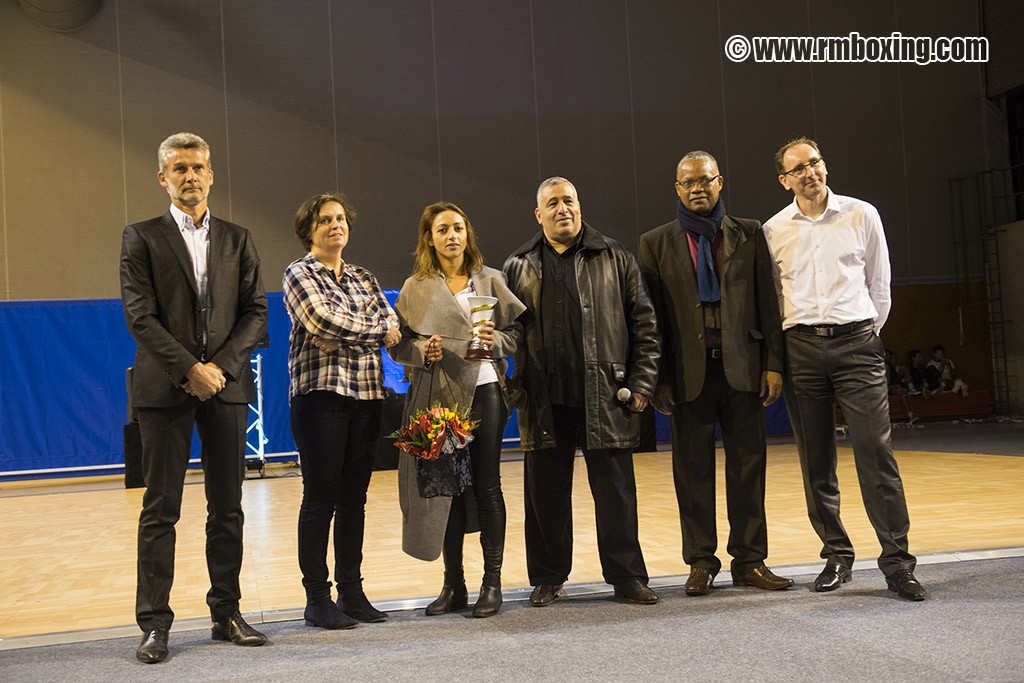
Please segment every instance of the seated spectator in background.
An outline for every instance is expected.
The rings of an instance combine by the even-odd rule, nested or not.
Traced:
[[[944,347],[940,344],[936,344],[932,350],[932,358],[926,366],[926,375],[929,386],[936,391],[940,390],[945,393],[959,393],[964,397],[968,397],[968,385],[958,377],[954,362],[944,355]]]
[[[908,390],[910,395],[922,395],[926,398],[931,398],[937,390],[929,387],[927,374],[927,367],[921,351],[917,349],[913,349],[908,352],[908,360],[907,375],[909,378]]]
[[[885,348],[885,362],[886,376],[889,396],[897,396],[906,411],[909,425],[919,420],[914,414],[911,408],[908,395],[909,391],[906,370],[903,366],[898,366],[895,352]]]

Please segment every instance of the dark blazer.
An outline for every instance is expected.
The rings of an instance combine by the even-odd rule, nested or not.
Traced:
[[[250,360],[253,348],[267,328],[267,303],[261,276],[259,259],[250,233],[243,227],[211,217],[208,269],[207,345],[203,349],[202,316],[192,264],[185,243],[170,212],[163,216],[127,226],[123,232],[120,272],[123,305],[128,328],[137,343],[131,396],[136,407],[169,407],[185,401],[189,396],[181,387],[189,370],[196,362],[211,361],[223,370],[228,380],[226,388],[216,395],[222,402],[249,403],[256,399]]]
[[[768,370],[782,372],[784,350],[778,298],[772,272],[772,263],[760,221],[725,216],[722,224],[723,238],[721,261],[721,306],[724,371],[730,386],[737,391],[759,391],[761,372]],[[704,327],[703,313],[697,290],[696,276],[684,228],[677,219],[641,235],[639,260],[654,307],[663,343],[658,383],[671,385],[675,402],[696,400],[704,385],[706,357],[703,337]]]

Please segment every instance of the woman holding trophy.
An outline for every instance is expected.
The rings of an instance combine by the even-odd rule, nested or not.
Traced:
[[[468,606],[468,594],[462,562],[464,535],[479,528],[484,566],[482,586],[472,614],[477,618],[496,615],[502,603],[500,578],[507,516],[500,483],[500,445],[509,410],[502,391],[507,363],[503,359],[514,353],[520,328],[516,319],[526,308],[508,289],[500,271],[484,266],[471,223],[463,210],[448,201],[428,205],[420,216],[414,273],[402,286],[395,308],[401,322],[402,340],[388,351],[394,360],[405,365],[410,384],[405,409],[406,418],[440,403],[470,411],[479,422],[469,446],[473,487],[456,496],[421,497],[414,457],[402,451],[399,462],[399,494],[403,517],[403,551],[416,558],[431,561],[444,554],[444,585],[438,597],[425,610],[431,616],[452,612]]]

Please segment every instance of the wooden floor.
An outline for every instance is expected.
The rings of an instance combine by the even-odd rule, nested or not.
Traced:
[[[133,624],[136,525],[143,490],[113,487],[85,491],[81,485],[23,484],[0,485],[0,638]],[[1024,457],[902,451],[898,455],[911,514],[911,550],[918,554],[1024,545]],[[246,517],[241,610],[246,613],[299,609],[305,602],[296,560],[296,520],[302,485],[294,470],[274,469],[275,478],[247,481],[243,492]],[[364,565],[365,589],[372,601],[435,595],[441,583],[442,564],[417,561],[401,553],[400,522],[395,471],[374,472],[369,495]],[[820,545],[807,520],[795,447],[773,445],[769,451],[767,498],[771,567],[818,562]],[[650,576],[685,574],[669,453],[636,455],[641,540]],[[202,485],[187,485],[178,535],[175,584],[171,599],[178,619],[208,616],[204,598],[208,585],[204,555],[205,504]],[[505,462],[501,471],[509,516],[504,588],[528,586],[524,556],[522,462]],[[575,543],[573,583],[601,580],[591,503],[582,459],[578,459],[575,483]],[[879,547],[863,511],[849,449],[840,449],[840,479],[845,497],[844,520],[861,557],[875,557]],[[476,534],[467,538],[466,567],[472,589],[483,567]],[[724,485],[720,451],[718,512],[721,557],[727,569]]]

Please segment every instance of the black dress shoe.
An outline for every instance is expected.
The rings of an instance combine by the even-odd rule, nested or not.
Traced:
[[[214,621],[211,631],[211,638],[220,641],[229,641],[240,646],[262,646],[268,642],[267,637],[252,627],[244,620],[239,612],[235,612],[230,618],[220,621]]]
[[[338,629],[348,629],[356,627],[359,622],[355,619],[347,615],[328,596],[307,602],[304,612],[305,626],[318,627],[331,630]]]
[[[898,597],[910,601],[921,601],[925,599],[925,590],[915,577],[912,571],[904,569],[898,571],[886,578],[889,591],[897,593]]]
[[[636,604],[651,605],[658,602],[658,597],[655,592],[639,579],[633,578],[626,582],[615,586],[615,595],[617,598],[624,599]]]
[[[844,583],[849,582],[852,578],[852,571],[843,565],[828,563],[816,579],[814,583],[814,589],[818,592],[827,592],[836,590]]]
[[[168,655],[168,637],[169,633],[167,629],[157,628],[145,632],[135,654],[138,661],[149,664],[159,663],[165,660]]]
[[[386,613],[375,608],[371,604],[363,591],[359,590],[346,593],[338,598],[338,606],[347,615],[352,618],[364,623],[378,623],[386,621],[388,617]]]
[[[427,606],[425,612],[426,616],[436,616],[460,610],[466,607],[468,603],[468,591],[465,583],[454,585],[444,584],[438,597]]]
[[[732,580],[734,586],[750,586],[765,590],[781,590],[786,589],[794,585],[794,580],[777,576],[768,567],[761,565],[751,568],[751,569],[741,575],[733,574]]]
[[[713,584],[714,577],[707,568],[699,567],[693,567],[684,588],[685,594],[689,596],[702,596],[708,594]]]
[[[556,585],[539,585],[535,587],[530,597],[530,602],[533,607],[543,607],[549,605],[557,599],[564,597],[566,594],[562,587],[563,583]]]

